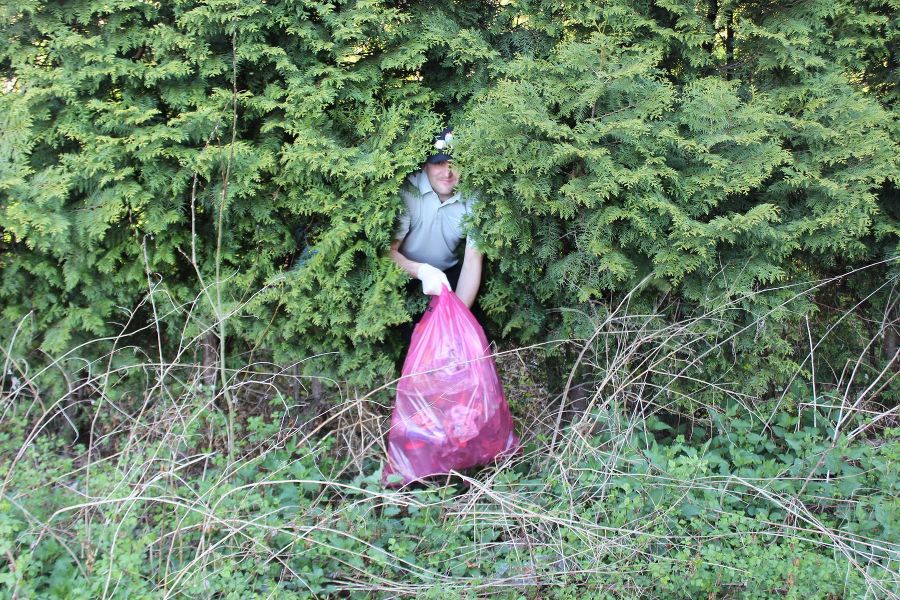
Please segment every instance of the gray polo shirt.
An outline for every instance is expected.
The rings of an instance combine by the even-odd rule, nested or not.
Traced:
[[[474,198],[463,199],[459,192],[443,203],[433,190],[424,171],[420,171],[409,176],[400,189],[400,194],[404,207],[395,227],[394,238],[402,241],[399,248],[401,254],[414,261],[427,263],[442,270],[455,266],[459,259],[454,253],[461,240],[466,237],[466,247],[475,247],[474,241],[465,235],[463,224],[464,217],[470,213]]]

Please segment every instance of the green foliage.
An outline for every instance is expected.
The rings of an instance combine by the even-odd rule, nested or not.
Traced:
[[[710,326],[710,338],[730,341],[706,355],[698,374],[704,381],[723,380],[745,393],[769,395],[785,388],[800,365],[790,357],[809,343],[805,318],[811,318],[816,339],[828,329],[817,318],[822,303],[834,307],[864,306],[870,319],[896,319],[889,290],[896,276],[897,234],[898,131],[893,96],[859,81],[895,77],[897,72],[862,57],[888,54],[896,15],[884,6],[806,2],[782,8],[736,3],[695,4],[672,2],[647,5],[619,1],[575,6],[524,3],[521,25],[540,33],[541,47],[510,51],[495,65],[496,81],[473,98],[459,119],[459,160],[466,181],[486,197],[475,220],[492,265],[482,302],[516,341],[591,336],[583,322],[601,323],[624,291],[635,290],[628,303],[639,311],[661,312],[670,323],[686,316],[708,317],[710,309],[724,310]],[[862,264],[888,260],[860,274],[843,304],[832,304],[810,283],[845,273]],[[554,11],[567,15],[565,28],[545,17]],[[781,289],[781,293],[758,293],[764,288]],[[576,308],[575,312],[547,310],[560,307]],[[872,282],[888,281],[880,290]]]
[[[333,5],[287,1],[282,3],[180,2],[157,5],[135,2],[85,2],[7,4],[3,9],[4,46],[0,59],[8,89],[3,93],[2,200],[3,321],[14,324],[28,316],[33,342],[54,355],[103,334],[141,332],[148,323],[162,328],[163,351],[174,351],[169,339],[203,334],[229,313],[246,316],[232,334],[237,349],[258,348],[283,360],[304,358],[324,350],[339,350],[345,359],[330,369],[358,381],[369,381],[392,364],[375,345],[390,325],[409,319],[398,291],[402,277],[383,255],[399,205],[395,192],[402,178],[423,159],[427,139],[440,122],[431,111],[437,94],[415,77],[433,47],[445,42],[422,34],[422,23],[433,23],[434,16],[372,2]],[[291,270],[299,241],[316,249],[311,259]],[[143,304],[137,314],[121,316],[121,307],[132,307],[149,294],[157,302]],[[158,341],[144,330],[133,341],[144,347]],[[473,60],[461,49],[456,60],[461,68]],[[185,310],[199,292],[200,303]]]
[[[486,250],[502,267],[490,278],[486,304],[506,320],[506,330],[534,335],[552,325],[539,308],[607,300],[609,291],[628,289],[648,277],[655,292],[680,284],[679,296],[708,308],[711,297],[744,295],[763,286],[827,274],[832,267],[885,257],[896,250],[896,217],[880,208],[879,198],[894,198],[898,175],[896,123],[891,104],[856,85],[853,70],[878,69],[851,59],[843,49],[857,43],[883,48],[880,27],[888,20],[873,8],[812,1],[773,12],[738,3],[717,4],[719,13],[704,15],[695,4],[671,2],[655,6],[609,2],[582,8],[560,8],[570,16],[565,29],[542,21],[550,8],[541,3],[525,4],[527,22],[549,39],[541,53],[515,53],[497,66],[497,82],[477,95],[460,120],[460,159],[468,181],[487,195],[478,220]],[[848,31],[827,25],[835,15],[869,26]],[[520,295],[530,296],[524,312],[515,302]]]
[[[680,311],[704,310],[722,298],[742,298],[738,329],[766,310],[751,295],[761,287],[813,280],[896,254],[898,236],[897,13],[896,1],[830,2],[815,0],[783,6],[738,2],[456,3],[439,7],[429,3],[180,1],[169,3],[36,1],[4,5],[0,18],[5,43],[0,51],[0,206],[3,338],[17,334],[16,357],[43,364],[39,349],[55,356],[87,342],[118,335],[153,355],[176,356],[182,337],[214,337],[228,359],[244,352],[285,363],[316,356],[302,367],[366,386],[390,374],[398,349],[391,327],[408,320],[414,303],[401,293],[405,278],[386,257],[401,179],[423,159],[432,133],[448,119],[458,127],[457,161],[467,183],[484,197],[474,224],[491,263],[482,302],[505,334],[518,341],[573,334],[577,324],[547,309],[571,308],[592,313],[613,294],[648,282],[636,299],[652,307],[663,293],[682,302]],[[91,360],[111,350],[112,341],[80,347],[74,356]],[[767,353],[778,341],[773,327],[760,346]],[[811,303],[790,318],[811,314]]]
[[[884,597],[897,584],[900,468],[896,431],[888,431],[882,443],[832,441],[837,411],[781,416],[767,428],[734,405],[720,415],[724,425],[707,428],[691,422],[673,426],[655,416],[634,423],[616,410],[596,410],[590,417],[595,434],[568,428],[566,447],[554,451],[539,442],[527,460],[476,475],[470,488],[437,483],[411,490],[384,490],[376,462],[365,465],[369,475],[354,475],[333,434],[315,439],[285,432],[285,413],[248,420],[234,465],[202,450],[209,413],[185,421],[172,435],[124,448],[124,454],[86,464],[86,452],[43,437],[28,446],[13,468],[5,470],[0,505],[0,550],[15,563],[0,562],[0,597],[91,598],[109,594],[154,598],[164,591],[200,597],[320,597],[340,593],[355,597],[376,597],[375,589],[433,597],[533,597],[538,591],[554,598],[584,597],[608,598],[725,596],[742,598],[795,597]],[[5,466],[18,454],[27,431],[8,427],[0,449]]]
[[[177,594],[201,598],[369,596],[374,592],[442,597],[888,597],[898,584],[898,434],[888,417],[900,394],[886,359],[896,327],[897,249],[900,238],[898,93],[900,8],[896,0],[759,2],[454,2],[180,0],[168,3],[28,0],[0,5],[0,339],[5,352],[0,389],[0,597],[85,598]],[[232,403],[270,397],[277,375],[265,374],[261,394],[242,393],[263,363],[299,363],[298,376],[333,376],[351,393],[391,376],[400,349],[391,328],[409,319],[419,299],[404,297],[405,277],[386,256],[402,179],[424,159],[432,134],[448,121],[456,127],[455,165],[482,199],[471,226],[490,262],[481,302],[508,341],[588,340],[578,366],[564,356],[547,368],[588,391],[589,416],[565,429],[526,436],[527,456],[458,484],[385,492],[366,419],[357,430],[304,435],[288,409],[242,416]],[[204,344],[223,356],[215,385],[180,365],[209,361]],[[547,413],[548,398],[510,398],[518,414]],[[346,440],[362,440],[369,453],[350,456]],[[89,449],[46,434],[60,428]]]

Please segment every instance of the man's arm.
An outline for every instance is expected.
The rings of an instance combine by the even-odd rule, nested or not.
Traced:
[[[423,263],[418,263],[407,258],[398,250],[403,240],[394,240],[390,247],[389,255],[403,270],[413,278],[417,278],[417,272],[419,268]]]
[[[473,305],[480,286],[483,262],[483,254],[475,248],[467,246],[465,250],[464,259],[456,289],[456,294],[466,305],[469,309]]]
[[[390,257],[406,272],[411,276],[421,281],[423,293],[430,295],[439,294],[444,287],[452,291],[452,288],[444,272],[437,268],[429,264],[416,262],[409,259],[399,251],[399,247],[403,240],[395,240],[391,245],[389,253]]]

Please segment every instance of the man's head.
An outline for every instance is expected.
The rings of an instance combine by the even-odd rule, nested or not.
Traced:
[[[449,160],[435,163],[426,162],[423,169],[427,177],[432,188],[443,202],[447,200],[454,194],[455,189],[459,182],[459,175],[453,171]]]
[[[434,147],[436,152],[428,157],[423,167],[425,173],[433,190],[437,193],[441,201],[446,201],[452,196],[459,181],[459,175],[452,170],[450,152],[452,141],[452,128],[446,128],[435,138]]]

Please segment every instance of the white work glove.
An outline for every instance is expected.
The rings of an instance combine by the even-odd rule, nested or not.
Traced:
[[[452,291],[452,289],[444,272],[429,264],[423,262],[417,271],[416,276],[422,283],[423,292],[428,295],[439,295],[443,286]]]

